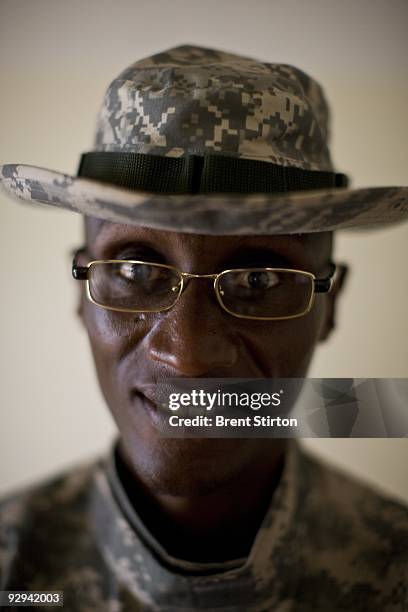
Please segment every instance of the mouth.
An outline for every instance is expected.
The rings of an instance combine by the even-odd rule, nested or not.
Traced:
[[[143,410],[153,425],[158,429],[163,430],[167,424],[167,419],[169,412],[163,405],[146,396],[145,394],[138,390],[134,389],[131,393],[131,402],[138,408]]]
[[[222,414],[234,417],[246,416],[251,413],[248,407],[238,405],[218,404],[214,405],[210,410],[206,410],[205,406],[197,404],[178,405],[177,409],[170,409],[169,404],[169,397],[173,392],[178,394],[191,392],[191,385],[197,386],[189,381],[183,381],[182,387],[173,382],[165,381],[165,382],[153,385],[146,385],[142,387],[133,388],[131,392],[131,398],[132,402],[142,407],[154,425],[163,431],[169,427],[169,417],[175,414],[180,417],[185,417],[189,418],[203,415],[210,416]],[[205,389],[213,394],[218,391],[219,383],[217,382],[210,386],[207,380]],[[231,389],[229,385],[224,389],[235,391],[235,386]],[[237,387],[237,391],[242,391],[242,387]]]

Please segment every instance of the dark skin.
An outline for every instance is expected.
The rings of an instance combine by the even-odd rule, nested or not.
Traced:
[[[170,310],[160,313],[133,314],[108,311],[89,302],[82,290],[78,311],[88,333],[100,386],[119,431],[119,471],[127,492],[139,515],[163,547],[173,556],[193,561],[214,562],[247,556],[279,480],[284,461],[286,441],[282,439],[196,439],[173,439],[161,437],[146,409],[143,395],[158,381],[168,378],[240,378],[305,377],[317,343],[327,339],[335,324],[335,305],[345,277],[341,272],[330,294],[317,294],[313,309],[304,317],[283,321],[261,321],[238,319],[222,310],[216,300],[211,281],[201,279],[190,281],[177,304]],[[287,236],[214,236],[182,234],[88,219],[86,223],[86,251],[79,261],[81,266],[94,259],[140,259],[173,265],[183,271],[201,274],[208,274],[235,267],[265,266],[290,267],[313,272],[319,279],[327,276],[332,246],[332,234],[328,233]]]

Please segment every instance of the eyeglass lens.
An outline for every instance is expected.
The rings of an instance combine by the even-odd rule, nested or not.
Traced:
[[[180,289],[181,277],[177,271],[172,269],[150,264],[126,262],[99,263],[92,263],[89,270],[89,289],[92,299],[98,304],[112,308],[119,308],[151,311],[169,308],[177,299]]]
[[[300,272],[280,271],[261,269],[225,272],[219,279],[218,286],[221,299],[225,307],[233,313],[245,316],[262,317],[289,317],[303,313],[308,309],[313,293],[313,280],[311,276]]]

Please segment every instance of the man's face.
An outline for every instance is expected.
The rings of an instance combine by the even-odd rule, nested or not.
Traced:
[[[143,393],[157,382],[167,378],[238,378],[305,377],[317,342],[326,338],[331,326],[334,295],[317,294],[314,306],[308,314],[297,319],[270,321],[240,319],[230,315],[219,306],[210,279],[191,279],[174,308],[164,312],[137,314],[109,311],[91,303],[81,293],[80,314],[88,333],[100,386],[120,433],[121,453],[135,474],[150,488],[168,494],[200,494],[239,477],[252,463],[271,459],[272,453],[283,447],[283,441],[262,439],[171,439],[161,437],[151,417],[151,411]],[[318,278],[327,276],[331,250],[331,233],[288,236],[252,236],[240,237],[193,235],[142,228],[90,219],[86,224],[87,255],[80,263],[97,259],[136,259],[172,265],[183,271],[200,274],[210,274],[233,268],[260,266],[288,267],[313,272]]]

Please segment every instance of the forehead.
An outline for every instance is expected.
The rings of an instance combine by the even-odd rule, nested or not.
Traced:
[[[169,248],[173,252],[183,251],[192,253],[197,252],[222,256],[225,253],[246,248],[251,249],[269,249],[299,258],[303,256],[311,261],[318,263],[325,260],[330,254],[332,246],[332,232],[287,235],[217,236],[173,232],[148,228],[146,227],[121,224],[90,217],[85,217],[85,234],[86,244],[94,250],[101,250],[117,245],[142,242],[146,242],[161,249]]]

